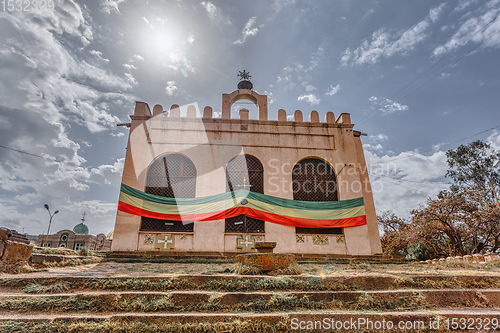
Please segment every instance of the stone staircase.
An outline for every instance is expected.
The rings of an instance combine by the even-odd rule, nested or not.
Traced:
[[[433,332],[461,331],[474,332],[495,332],[500,325],[500,275],[463,275],[453,276],[425,275],[404,276],[384,275],[329,276],[323,278],[307,276],[272,277],[268,276],[238,276],[229,274],[209,275],[181,275],[166,277],[144,276],[132,278],[125,276],[90,276],[77,273],[58,277],[18,277],[0,278],[0,332],[290,332],[294,331],[315,332],[327,331],[344,332],[382,331]]]

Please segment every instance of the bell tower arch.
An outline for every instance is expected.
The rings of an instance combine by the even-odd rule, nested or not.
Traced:
[[[229,94],[222,94],[222,119],[231,119],[231,108],[234,103],[240,100],[244,99],[248,100],[252,102],[257,106],[258,114],[258,120],[268,120],[268,114],[267,95],[261,95],[252,90],[254,85],[249,81],[251,77],[247,71],[243,70],[237,75],[242,79],[238,84],[238,89]]]

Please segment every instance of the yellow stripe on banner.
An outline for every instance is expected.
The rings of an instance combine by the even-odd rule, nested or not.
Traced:
[[[264,203],[260,201],[250,199],[245,207],[247,207],[274,214],[285,216],[301,218],[326,220],[341,219],[355,217],[365,215],[365,211],[364,206],[354,207],[354,208],[331,210],[307,210],[292,208],[283,207]]]
[[[137,198],[122,192],[120,192],[119,200],[127,204],[152,212],[164,214],[172,214],[176,215],[181,214],[198,214],[203,213],[216,212],[232,208],[237,206],[241,199],[232,199],[214,202],[213,203],[193,205],[170,205],[153,202]]]
[[[204,213],[217,212],[239,206],[247,207],[269,213],[285,216],[310,219],[329,220],[350,218],[365,215],[365,210],[363,206],[345,209],[329,210],[309,210],[290,208],[264,203],[263,202],[242,197],[205,204],[193,205],[167,205],[148,201],[120,192],[120,201],[139,208],[156,213],[167,214],[199,214]],[[240,204],[243,199],[248,199],[245,205]]]

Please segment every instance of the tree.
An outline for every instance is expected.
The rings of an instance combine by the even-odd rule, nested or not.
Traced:
[[[377,216],[377,220],[379,225],[382,229],[383,233],[381,239],[382,247],[385,254],[394,256],[401,255],[401,251],[405,251],[407,246],[406,235],[405,230],[409,228],[409,224],[403,219],[398,218],[392,211],[385,211]]]
[[[411,222],[396,217],[392,212],[385,212],[378,217],[379,225],[383,228],[382,245],[385,253],[389,255],[402,254],[408,259],[418,259],[423,260],[430,258],[463,255],[489,251],[494,252],[500,250],[500,209],[494,200],[494,188],[500,186],[500,172],[497,166],[500,159],[500,151],[496,151],[487,143],[480,141],[475,141],[467,145],[462,145],[454,150],[449,150],[446,154],[449,168],[446,175],[454,181],[449,190],[441,191],[436,199],[429,199],[426,205],[412,211]]]
[[[497,188],[500,184],[500,174],[498,164],[500,160],[500,152],[492,148],[491,145],[480,140],[478,140],[466,145],[462,145],[454,150],[450,150],[446,152],[448,166],[450,166],[445,176],[452,179],[454,183],[451,188],[452,191],[459,191],[460,189],[472,187],[489,189],[489,197],[493,199],[494,195],[491,186]]]

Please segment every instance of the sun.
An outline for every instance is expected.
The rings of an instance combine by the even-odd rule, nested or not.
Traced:
[[[166,20],[153,19],[151,23],[148,19],[144,19],[146,24],[141,26],[140,40],[141,50],[148,58],[162,62],[172,57],[172,55],[177,53],[183,49],[187,41],[187,38],[183,38],[184,34],[182,27],[175,26]]]

